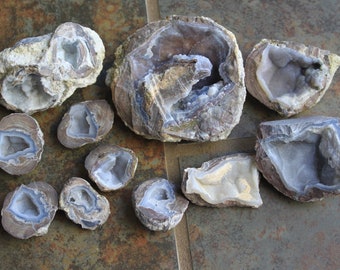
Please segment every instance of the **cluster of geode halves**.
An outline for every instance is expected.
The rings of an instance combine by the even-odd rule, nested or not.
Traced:
[[[315,105],[326,92],[340,63],[340,57],[325,50],[292,42],[265,39],[256,44],[243,65],[243,57],[233,33],[209,18],[173,16],[165,20],[149,23],[127,39],[116,51],[115,65],[107,73],[106,82],[111,88],[113,102],[121,119],[134,132],[147,138],[170,142],[185,140],[202,142],[226,139],[240,120],[247,91],[269,108],[286,117],[295,115]],[[300,201],[312,201],[321,199],[328,194],[340,194],[340,159],[337,154],[340,149],[339,118],[316,116],[309,118],[298,118],[260,123],[256,145],[256,156],[241,153],[217,158],[203,163],[201,168],[185,168],[181,189],[185,196],[192,202],[199,205],[219,207],[239,205],[258,208],[262,203],[259,191],[259,171],[274,187],[288,197]],[[37,122],[29,115],[59,105],[77,89],[94,83],[102,68],[105,50],[100,37],[92,30],[74,23],[64,23],[51,34],[22,40],[13,47],[0,52],[1,105],[16,112],[0,120],[0,165],[7,173],[22,174],[33,169],[40,160],[44,142],[42,133]],[[16,237],[23,238],[46,233],[58,207],[57,194],[48,184],[39,182],[21,186],[6,197],[2,212],[4,228],[12,234],[18,220],[26,222],[31,218],[30,228],[24,229]],[[132,200],[136,214],[142,223],[151,230],[168,230],[177,225],[188,206],[188,201],[177,192],[175,187],[166,179],[154,178],[139,185],[133,191]],[[65,147],[74,148],[101,140],[111,129],[113,122],[113,112],[105,99],[74,104],[64,116],[58,127],[58,139]],[[133,176],[137,163],[137,158],[131,150],[115,146],[104,145],[93,150],[86,158],[85,165],[90,177],[102,192],[124,187]],[[108,201],[94,190],[86,180],[74,177],[67,182],[59,197],[59,207],[65,211],[70,219],[88,229],[95,229],[106,221],[110,212]]]

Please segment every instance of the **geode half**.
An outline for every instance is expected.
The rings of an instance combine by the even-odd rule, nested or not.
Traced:
[[[136,32],[121,46],[116,51],[115,67],[109,70],[106,82],[112,88],[112,97],[118,113],[127,126],[136,133],[148,138],[171,142],[183,140],[202,141],[215,141],[227,138],[234,126],[239,122],[242,111],[246,93],[244,79],[243,59],[234,34],[209,18],[196,17],[173,16],[168,19],[150,23]]]
[[[256,146],[256,159],[258,168],[266,179],[279,191],[285,195],[295,200],[305,202],[319,200],[328,195],[340,193],[340,119],[338,118],[319,116],[264,122],[260,124]]]

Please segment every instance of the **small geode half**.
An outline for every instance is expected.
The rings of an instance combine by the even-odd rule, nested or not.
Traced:
[[[153,231],[166,231],[175,227],[180,221],[190,202],[176,191],[174,185],[166,179],[160,178],[153,178],[140,184],[133,190],[132,199],[133,205],[136,215],[144,226]]]
[[[44,182],[33,182],[27,185],[21,185],[12,192],[8,193],[5,199],[1,213],[2,217],[2,225],[5,230],[14,237],[21,239],[27,239],[33,236],[40,236],[46,234],[58,208],[58,194],[52,186]]]
[[[215,141],[227,138],[234,126],[239,122],[242,111],[246,93],[244,79],[243,59],[234,34],[209,18],[199,17],[172,16],[168,19],[150,23],[128,38],[126,42],[116,50],[115,67],[108,72],[106,83],[112,87],[112,98],[118,113],[127,126],[131,128],[134,132],[148,138],[171,142],[183,140],[204,141]]]
[[[110,214],[110,206],[108,200],[103,196],[93,189],[89,183],[85,180],[81,178],[77,177],[71,177],[65,184],[60,194],[59,201],[60,208],[65,211],[69,219],[75,223],[80,225],[84,229],[94,230],[106,222]]]
[[[44,143],[43,134],[37,121],[32,117],[23,113],[13,113],[4,117],[0,121],[0,168],[12,175],[20,175],[28,173],[34,169],[40,161],[42,155]]]
[[[96,32],[88,28],[72,22],[67,22],[62,24],[52,33],[41,36],[26,38],[15,44],[12,48],[8,48],[0,52],[0,103],[10,110],[24,112],[30,114],[50,108],[62,104],[78,88],[94,84],[102,68],[102,64],[105,54],[105,49],[102,41]]]
[[[91,100],[82,102],[72,105],[62,118],[57,130],[57,137],[61,144],[68,148],[78,148],[84,145],[100,141],[111,129],[114,121],[114,113],[110,106],[106,100]]]
[[[204,162],[200,168],[186,168],[183,175],[182,190],[185,196],[193,203],[202,206],[218,207],[237,206],[247,206],[257,208],[262,205],[262,201],[259,190],[259,175],[254,156],[244,153],[239,153],[220,157]]]
[[[271,121],[260,123],[256,145],[256,159],[258,168],[266,179],[279,191],[285,195],[295,200],[305,202],[319,200],[328,195],[340,194],[340,118],[318,116],[309,117],[283,120]]]
[[[89,173],[89,177],[95,182],[100,190],[105,191],[111,191],[116,190],[122,188],[127,185],[130,180],[134,177],[135,171],[137,167],[138,162],[138,158],[132,150],[114,145],[101,145],[91,151],[88,155],[85,160],[85,167]]]
[[[334,74],[340,65],[340,57],[326,50],[294,42],[262,39],[259,43],[255,45],[252,51],[247,57],[245,67],[246,72],[245,77],[246,86],[249,93],[269,108],[276,111],[282,115],[288,117],[310,108],[320,101],[329,87],[333,78]]]

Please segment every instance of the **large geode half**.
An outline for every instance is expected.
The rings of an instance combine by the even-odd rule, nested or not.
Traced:
[[[319,200],[328,195],[340,193],[340,119],[331,117],[315,116],[311,117],[264,122],[260,124],[256,146],[256,160],[259,169],[267,180],[279,191],[285,195],[295,200],[304,202]]]
[[[136,133],[146,137],[163,141],[178,141],[183,140],[206,141],[215,141],[225,139],[239,121],[242,111],[246,93],[244,81],[244,72],[242,55],[239,49],[234,34],[209,18],[201,17],[193,17],[173,16],[168,19],[150,23],[136,32],[121,46],[117,49],[115,67],[108,72],[106,83],[111,86],[113,101],[122,120]]]
[[[330,86],[334,74],[340,65],[340,56],[313,46],[307,46],[303,44],[289,41],[283,41],[262,39],[259,43],[255,45],[252,51],[247,57],[245,68],[246,73],[245,80],[248,92],[269,108],[276,111],[282,115],[288,117],[310,108],[320,101]]]

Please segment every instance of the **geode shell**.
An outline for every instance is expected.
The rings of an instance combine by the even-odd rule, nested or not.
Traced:
[[[180,221],[190,202],[176,192],[174,185],[167,180],[162,178],[154,178],[149,180],[148,180],[135,187],[132,196],[132,202],[136,215],[144,226],[153,231],[166,231],[175,227]]]
[[[106,222],[110,214],[110,206],[108,200],[103,196],[97,193],[86,180],[76,177],[71,177],[64,186],[60,194],[59,201],[60,209],[66,212],[68,218],[72,220],[75,224],[80,224],[83,229],[94,230]]]
[[[200,168],[186,168],[183,175],[182,190],[185,196],[193,203],[202,206],[218,207],[237,206],[247,206],[257,208],[262,205],[262,201],[259,190],[259,174],[256,166],[255,157],[249,154],[241,153],[219,157],[205,162],[204,162]]]
[[[40,161],[42,155],[44,143],[43,134],[37,121],[29,115],[22,113],[13,113],[4,117],[0,121],[0,168],[12,175],[20,175],[28,173],[34,169]]]
[[[239,121],[242,111],[246,93],[244,81],[244,72],[242,55],[239,49],[234,34],[209,18],[196,17],[173,16],[168,19],[150,23],[136,32],[116,51],[115,67],[108,72],[106,83],[112,88],[112,98],[118,113],[127,126],[131,128],[134,132],[148,138],[171,142],[183,140],[206,141],[215,141],[227,138],[233,128]]]
[[[336,194],[340,194],[340,119],[331,117],[314,116],[311,117],[272,121],[261,123],[259,127],[258,136],[256,144],[256,159],[258,168],[266,179],[279,191],[285,195],[295,200],[305,202],[319,200],[328,195]]]
[[[75,23],[67,22],[62,24],[52,33],[42,36],[27,38],[20,41],[11,48],[7,48],[0,53],[0,103],[10,110],[24,112],[30,114],[50,108],[59,105],[63,102],[78,88],[93,84],[102,69],[102,64],[105,54],[105,49],[102,41],[96,32],[90,29]]]
[[[88,155],[85,160],[85,167],[89,173],[89,177],[95,182],[100,190],[105,191],[111,191],[115,190],[120,189],[126,186],[130,180],[134,177],[135,171],[137,167],[138,162],[138,158],[132,150],[125,148],[113,145],[101,145],[91,151]]]
[[[5,199],[1,213],[2,217],[2,226],[8,233],[17,238],[23,239],[27,239],[33,236],[40,236],[46,234],[58,208],[58,195],[54,188],[45,182],[34,182],[27,185],[21,185],[12,192],[8,193]]]
[[[110,106],[106,100],[92,100],[73,104],[68,111],[63,117],[58,127],[57,134],[58,139],[66,148],[77,148],[90,143],[98,142],[111,130],[114,119],[114,114]]]
[[[311,107],[318,103],[330,86],[334,74],[340,65],[340,57],[325,50],[315,47],[293,42],[263,39],[259,43],[255,45],[252,51],[247,58],[245,66],[246,73],[245,80],[248,92],[269,108],[276,111],[280,114],[287,117],[294,115]]]

